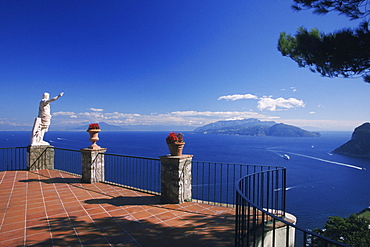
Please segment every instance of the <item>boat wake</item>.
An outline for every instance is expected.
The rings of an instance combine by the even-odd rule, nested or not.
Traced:
[[[328,160],[311,156],[301,154],[290,152],[285,152],[273,150],[273,148],[268,148],[266,149],[273,153],[274,153],[282,158],[286,159],[290,159],[290,156],[286,154],[289,154],[298,156],[312,159],[324,162],[338,165],[356,169],[361,170],[366,170],[366,168],[360,167],[354,165],[338,162]],[[328,153],[329,155],[333,155],[332,153]]]
[[[57,140],[61,140],[66,141],[68,140],[64,138],[57,137]]]
[[[280,157],[286,160],[289,160],[290,158],[291,157],[287,154],[286,153],[282,154],[280,153],[282,152],[279,152],[271,150],[271,148],[266,149],[269,150],[269,151],[274,153]]]
[[[361,170],[365,170],[365,168],[360,167],[349,164],[338,162],[327,160],[320,158],[310,156],[296,153],[290,152],[286,152],[290,154],[299,156],[312,159],[324,162],[338,165],[347,167],[356,169]]]
[[[296,187],[297,186],[289,186],[291,187],[286,187],[285,191],[286,190],[287,191],[292,189]],[[276,192],[282,190],[282,188],[278,188],[278,189],[273,190]]]

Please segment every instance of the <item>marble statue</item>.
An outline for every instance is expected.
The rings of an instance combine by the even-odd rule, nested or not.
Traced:
[[[40,100],[38,116],[35,120],[32,132],[31,140],[31,144],[32,146],[41,145],[49,145],[49,143],[44,141],[43,138],[44,138],[44,134],[48,131],[50,124],[51,117],[50,110],[50,103],[57,100],[59,97],[63,96],[63,92],[61,93],[57,96],[50,99],[50,94],[46,92],[45,92],[41,101]]]

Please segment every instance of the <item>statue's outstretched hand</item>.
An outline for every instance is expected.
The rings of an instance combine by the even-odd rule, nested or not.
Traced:
[[[63,96],[64,94],[64,92],[61,92],[59,95],[59,97]]]

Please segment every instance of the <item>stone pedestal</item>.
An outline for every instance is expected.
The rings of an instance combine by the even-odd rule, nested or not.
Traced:
[[[192,196],[191,187],[191,171],[192,159],[193,155],[172,156],[169,155],[165,156],[160,157],[162,165],[161,168],[161,201],[164,203],[177,203],[175,204],[183,203],[187,201],[191,201]]]
[[[29,145],[27,149],[27,169],[29,170],[50,169],[54,169],[54,147],[49,145],[34,145],[36,146]]]
[[[84,148],[86,149],[81,149],[82,161],[82,175],[81,182],[92,183],[104,181],[104,153],[105,153],[107,149],[105,148],[98,149]]]

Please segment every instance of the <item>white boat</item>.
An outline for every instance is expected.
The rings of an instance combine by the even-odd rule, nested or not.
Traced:
[[[283,157],[284,159],[289,160],[290,158],[290,156],[286,154],[284,154]]]

